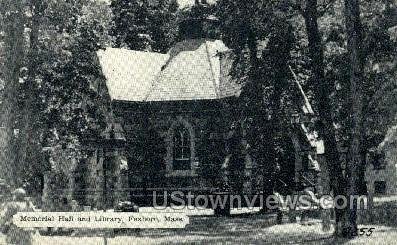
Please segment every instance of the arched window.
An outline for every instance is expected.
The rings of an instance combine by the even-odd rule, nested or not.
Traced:
[[[186,127],[182,126],[184,125],[179,125],[176,129],[175,127],[173,142],[173,170],[190,170],[191,168],[190,159],[191,161],[191,153],[190,144],[191,146],[190,138],[190,134]]]

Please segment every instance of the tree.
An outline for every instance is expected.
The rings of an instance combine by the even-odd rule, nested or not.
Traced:
[[[224,183],[219,184],[219,180],[223,178],[221,171],[222,164],[224,163],[226,155],[225,147],[225,143],[218,130],[225,126],[224,124],[216,120],[216,117],[207,115],[210,117],[206,121],[202,131],[204,132],[197,146],[197,155],[200,162],[199,175],[204,177],[206,183],[210,183],[205,187],[212,186],[210,187],[216,186],[222,189]]]
[[[38,84],[36,80],[36,76],[38,64],[37,61],[39,38],[40,23],[44,13],[45,5],[43,1],[33,0],[26,3],[31,15],[27,20],[30,30],[28,34],[29,40],[29,44],[26,48],[26,70],[21,82],[19,89],[19,110],[20,110],[18,126],[20,130],[19,136],[17,142],[18,145],[17,160],[16,164],[27,174],[25,175],[22,171],[18,173],[26,186],[26,178],[23,178],[24,175],[35,183],[40,183],[37,179],[43,168],[35,169],[33,162],[42,162],[41,155],[37,152],[41,152],[40,137],[40,130],[34,130],[41,127],[40,118],[38,118],[41,107],[39,101],[36,99],[39,97],[38,88]]]
[[[59,38],[66,40],[62,46],[54,48],[50,43],[43,47],[42,54],[45,58],[41,65],[48,69],[40,69],[38,76],[42,83],[40,91],[40,96],[45,107],[41,116],[46,130],[43,136],[43,144],[47,146],[62,145],[67,148],[73,148],[77,151],[81,150],[79,145],[85,139],[99,137],[105,126],[106,120],[106,97],[102,97],[98,88],[104,80],[99,63],[96,56],[96,51],[111,42],[107,34],[108,25],[106,18],[94,16],[102,16],[107,13],[93,3],[93,5],[84,5],[79,12],[73,13],[69,20],[79,19],[78,25],[73,29],[63,28],[58,37],[53,37],[54,39]],[[54,27],[57,28],[59,24],[55,23]],[[94,9],[99,9],[96,13]],[[77,5],[68,7],[73,8]]]
[[[346,32],[347,30],[347,45],[350,63],[350,99],[352,100],[351,105],[351,141],[348,154],[346,179],[348,180],[347,191],[350,197],[358,194],[359,176],[359,170],[362,163],[361,155],[362,133],[362,112],[363,108],[362,97],[363,95],[362,82],[364,78],[364,66],[362,52],[362,26],[360,18],[360,8],[358,0],[345,1]],[[351,237],[357,236],[357,201],[353,201],[348,213],[347,225],[344,231],[344,236]]]
[[[270,153],[269,156],[274,156],[274,151],[273,138],[263,134],[263,123],[267,121],[263,103],[264,87],[260,79],[261,75],[259,71],[259,62],[258,57],[259,53],[258,46],[258,41],[264,39],[267,33],[264,26],[266,22],[265,6],[261,6],[258,2],[250,1],[241,2],[230,0],[223,0],[218,3],[218,8],[217,15],[219,19],[222,38],[226,45],[232,49],[234,54],[234,60],[232,70],[232,76],[239,79],[243,85],[243,90],[238,107],[239,110],[243,111],[240,116],[234,119],[234,123],[237,127],[241,126],[243,121],[251,122],[250,129],[250,136],[256,135],[256,140],[263,139],[254,143],[253,136],[248,142],[254,146],[265,146],[260,143],[266,140],[270,140],[269,148],[265,150],[262,148],[252,150],[261,166],[273,166],[273,163],[265,164],[265,152]],[[272,167],[270,167],[264,171],[264,182],[271,181]],[[273,185],[266,183],[264,187],[266,194],[271,194]],[[254,17],[248,19],[245,17],[249,15]]]
[[[4,176],[9,184],[14,187],[19,185],[17,176],[14,174],[19,172],[15,160],[15,137],[14,133],[15,125],[17,101],[17,92],[20,79],[20,73],[23,67],[24,55],[24,25],[26,20],[24,14],[24,5],[22,1],[1,1],[1,14],[4,25],[3,31],[5,35],[4,40],[4,71],[0,74],[4,84],[1,119],[0,123],[5,129],[5,150],[2,154],[2,164],[5,171],[1,171],[7,176]]]
[[[263,170],[263,189],[266,196],[273,193],[275,181],[275,173],[278,159],[277,142],[281,134],[287,131],[282,128],[289,128],[285,122],[283,112],[285,108],[282,102],[289,87],[288,81],[289,77],[288,63],[290,59],[290,52],[294,44],[291,26],[287,19],[285,5],[264,2],[250,1],[239,1],[225,0],[218,3],[218,14],[222,38],[226,45],[232,49],[235,57],[233,65],[232,75],[243,84],[242,92],[240,96],[239,107],[241,114],[236,120],[246,128],[247,132],[246,136],[249,144],[251,153]],[[266,51],[262,48],[266,42]],[[253,17],[247,19],[248,15]]]
[[[107,34],[109,27],[110,14],[105,4],[82,0],[64,2],[31,0],[14,4],[7,1],[0,2],[6,6],[3,22],[9,27],[6,31],[7,35],[7,59],[13,62],[7,63],[13,72],[5,75],[7,81],[12,74],[12,81],[8,85],[4,95],[7,102],[5,118],[10,134],[14,138],[14,128],[19,130],[18,138],[13,139],[14,152],[6,155],[15,157],[14,171],[7,171],[16,175],[9,178],[16,181],[18,185],[27,184],[28,190],[40,190],[41,183],[34,177],[43,174],[45,163],[44,148],[61,146],[73,153],[68,157],[77,157],[84,153],[80,143],[86,138],[98,136],[104,127],[106,104],[97,90],[99,81],[104,81],[96,56],[96,50],[112,42]],[[29,28],[24,28],[25,21]],[[22,42],[26,37],[27,43]]]
[[[332,103],[330,97],[333,91],[333,84],[329,83],[325,78],[324,50],[323,49],[322,37],[318,25],[318,17],[319,17],[317,0],[306,0],[306,8],[302,11],[305,22],[306,30],[308,38],[309,51],[309,55],[311,59],[310,65],[311,64],[313,76],[313,81],[315,81],[315,90],[319,120],[317,127],[319,129],[320,137],[324,140],[325,154],[329,173],[333,173],[330,176],[330,184],[335,196],[344,194],[344,177],[342,171],[342,166],[338,149],[336,133],[334,127],[334,121],[332,117]],[[335,209],[337,227],[340,227],[343,217],[343,210]]]
[[[321,89],[325,92],[320,97],[316,91],[313,102],[318,111],[320,122],[318,126],[320,134],[325,141],[325,150],[327,155],[327,142],[322,133],[322,124],[321,105],[328,100],[330,111],[325,115],[330,119],[329,128],[333,130],[335,140],[340,148],[349,145],[352,138],[352,130],[353,125],[350,120],[352,101],[350,94],[350,60],[345,42],[347,41],[347,33],[343,16],[344,5],[342,1],[330,1],[325,4],[319,4],[315,1],[307,1],[303,10],[299,3],[298,8],[304,18],[308,39],[310,62],[313,79],[308,79],[309,85],[314,83],[314,91]],[[365,60],[363,73],[362,88],[364,96],[362,96],[363,112],[362,117],[363,123],[361,135],[363,142],[361,146],[361,163],[357,170],[358,177],[357,190],[359,194],[366,194],[366,187],[364,175],[367,154],[372,149],[376,148],[383,138],[387,129],[392,123],[396,113],[394,106],[394,91],[395,85],[392,78],[394,73],[391,66],[395,51],[395,44],[391,39],[387,29],[392,18],[388,10],[392,5],[384,7],[387,1],[364,1],[361,7],[364,16],[362,20],[365,31],[362,36],[362,60]],[[342,183],[346,183],[346,179],[341,168],[341,162],[333,166],[329,163],[336,163],[339,158],[335,157],[334,161],[330,162],[327,158],[331,173],[331,181],[340,187],[339,193],[349,194]],[[341,228],[348,225],[345,220],[344,210],[336,210],[337,227]],[[314,69],[322,66],[324,71],[323,75],[316,75],[323,69]],[[342,229],[338,229],[337,234],[342,236]],[[299,50],[305,50],[304,44]],[[323,77],[322,83],[318,77]],[[320,50],[315,50],[316,45]],[[337,150],[336,146],[331,148]]]
[[[116,47],[123,47],[125,46],[133,50],[150,50],[158,52],[167,52],[168,50],[175,41],[178,33],[177,18],[178,5],[176,0],[158,0],[154,1],[142,0],[136,0],[132,1],[124,0],[113,0],[110,5],[113,13],[113,25],[111,31],[111,35],[115,37],[116,41],[115,42]]]
[[[131,133],[126,137],[128,141],[127,151],[127,155],[129,167],[129,180],[130,188],[151,188],[165,182],[163,176],[166,169],[165,157],[167,152],[166,140],[158,132],[155,121],[157,116],[148,111],[146,112],[148,113],[136,114],[130,123],[134,126],[134,130],[126,133]]]
[[[396,73],[395,64],[395,57],[397,53],[397,40],[392,37],[391,33],[388,29],[397,23],[392,21],[397,17],[395,12],[397,8],[396,3],[387,0],[378,2],[364,1],[361,5],[362,13],[364,17],[361,19],[363,27],[363,47],[361,50],[364,63],[364,78],[362,86],[363,92],[362,101],[363,105],[362,148],[361,146],[363,164],[360,165],[360,179],[363,179],[363,173],[366,166],[365,159],[370,151],[376,149],[383,140],[387,131],[395,122],[395,116],[397,113],[395,105],[397,102],[395,78]],[[361,183],[362,187],[366,183]]]

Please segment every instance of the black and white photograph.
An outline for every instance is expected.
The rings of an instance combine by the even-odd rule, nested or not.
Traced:
[[[24,245],[53,244],[65,245],[194,244],[397,244],[397,0],[0,0],[0,244]]]

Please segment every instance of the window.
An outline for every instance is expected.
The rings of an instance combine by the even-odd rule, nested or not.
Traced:
[[[191,168],[190,163],[191,157],[190,142],[190,136],[189,132],[185,126],[181,125],[180,126],[176,128],[174,132],[173,145],[174,145],[173,152],[173,170],[190,170]]]
[[[190,123],[186,120],[181,117],[183,116],[178,116],[174,122],[171,125],[168,131],[166,140],[167,142],[166,167],[166,177],[186,177],[197,176],[196,169],[197,169],[195,159],[196,161],[195,152],[195,133],[194,129]]]
[[[386,194],[386,182],[384,181],[375,181],[374,184],[374,190],[375,194]]]

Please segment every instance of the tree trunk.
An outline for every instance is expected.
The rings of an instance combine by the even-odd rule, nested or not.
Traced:
[[[2,153],[2,167],[6,171],[1,171],[5,175],[1,177],[6,179],[7,183],[14,187],[21,183],[18,183],[17,168],[15,155],[15,145],[14,128],[16,116],[17,96],[17,92],[19,80],[20,70],[22,68],[24,55],[24,11],[22,1],[10,2],[6,11],[10,13],[5,16],[5,53],[6,61],[4,73],[5,89],[4,88],[3,104],[1,116],[1,122],[5,129],[5,149]]]
[[[336,134],[333,124],[332,111],[332,105],[329,97],[332,91],[332,84],[327,83],[325,76],[324,54],[321,35],[319,30],[318,23],[317,0],[307,0],[303,16],[305,20],[306,29],[309,43],[309,50],[312,61],[312,70],[316,84],[316,89],[315,93],[318,103],[318,109],[320,120],[318,125],[319,135],[324,140],[325,154],[327,164],[330,175],[330,186],[335,196],[340,195],[345,195],[344,187],[345,185],[345,179],[342,170],[340,156],[337,143]],[[335,209],[336,228],[335,233],[337,236],[341,234],[341,227],[343,227],[344,215],[343,210]]]
[[[351,139],[347,162],[347,170],[346,177],[348,181],[347,189],[349,196],[358,195],[359,177],[362,161],[361,157],[362,149],[362,110],[363,106],[362,101],[362,86],[361,84],[364,78],[363,73],[362,44],[362,29],[360,17],[359,2],[358,0],[345,0],[345,13],[347,37],[347,45],[350,61],[350,78],[351,114]],[[357,225],[356,221],[357,217],[357,202],[350,200],[347,218],[347,224],[344,231],[344,235],[348,237],[353,237],[357,235]]]
[[[37,105],[35,102],[38,97],[37,90],[35,83],[37,71],[37,62],[38,40],[41,11],[41,0],[31,0],[30,7],[32,14],[30,26],[29,41],[29,50],[27,54],[28,59],[27,64],[28,71],[27,78],[25,82],[25,89],[26,96],[24,99],[24,103],[22,117],[21,132],[19,142],[20,147],[18,155],[19,157],[19,165],[23,167],[25,172],[27,168],[36,167],[38,166],[32,166],[37,158],[37,154],[40,154],[41,149],[34,149],[37,144],[37,132],[34,132],[34,125],[38,122]],[[39,130],[37,126],[35,131]],[[24,176],[24,173],[19,173],[23,176]]]

